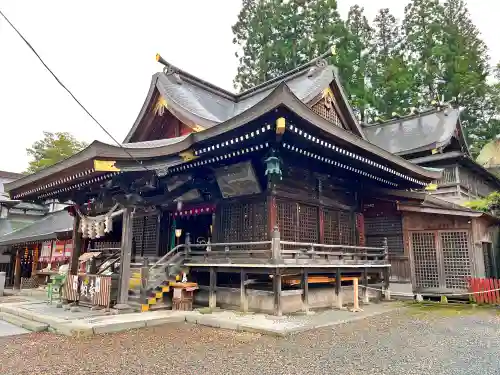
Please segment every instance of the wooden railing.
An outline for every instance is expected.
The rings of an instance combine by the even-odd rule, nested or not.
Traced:
[[[237,242],[196,244],[190,243],[189,234],[185,243],[178,245],[171,250],[152,265],[148,262],[149,273],[161,271],[170,264],[177,262],[182,255],[182,261],[189,263],[237,263],[274,264],[278,263],[289,264],[309,264],[313,263],[322,264],[334,264],[357,265],[367,264],[382,265],[389,265],[387,242],[385,239],[383,247],[376,247],[341,245],[334,245],[302,242],[282,241],[278,229],[274,229],[271,241]]]

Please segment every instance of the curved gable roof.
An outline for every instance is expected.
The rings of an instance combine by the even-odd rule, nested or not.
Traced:
[[[383,149],[391,153],[399,155],[405,155],[417,152],[430,150],[447,146],[451,141],[454,136],[458,136],[461,142],[466,146],[461,127],[460,122],[458,109],[450,108],[444,109],[433,109],[426,112],[379,124],[374,124],[366,125],[363,129],[368,140]]]
[[[124,143],[129,143],[137,130],[143,118],[154,105],[153,100],[158,92],[166,100],[168,110],[183,122],[192,127],[198,126],[207,129],[222,123],[253,107],[270,95],[273,90],[282,83],[286,83],[292,93],[304,103],[309,103],[321,95],[328,88],[332,89],[334,93],[342,102],[344,109],[347,109],[349,125],[355,134],[364,138],[364,134],[352,110],[349,105],[344,91],[337,75],[335,67],[327,65],[325,60],[318,58],[281,76],[238,94],[231,93],[172,66],[168,66],[164,72],[156,73],[153,77],[147,97],[135,122],[125,139]]]

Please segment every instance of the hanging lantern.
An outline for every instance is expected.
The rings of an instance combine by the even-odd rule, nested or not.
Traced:
[[[269,181],[273,182],[277,180],[282,180],[282,177],[281,162],[280,158],[276,156],[275,155],[274,151],[272,151],[270,156],[264,160],[264,161],[266,165],[265,175],[268,177]]]

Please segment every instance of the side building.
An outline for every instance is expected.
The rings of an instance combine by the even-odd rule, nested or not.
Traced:
[[[391,241],[396,244],[391,249],[398,249],[398,254],[392,253],[394,280],[412,281],[414,290],[432,292],[454,292],[465,287],[467,278],[473,276],[498,277],[498,227],[497,219],[489,215],[475,212],[462,206],[465,202],[485,197],[491,192],[500,190],[500,180],[495,175],[472,159],[461,126],[459,110],[448,106],[443,106],[386,122],[367,125],[363,127],[367,139],[374,144],[415,164],[431,170],[443,171],[441,178],[434,181],[422,191],[424,195],[419,205],[405,203],[400,201],[378,203],[393,213],[383,221],[376,217],[368,220],[367,239],[375,244],[380,233],[390,233]]]

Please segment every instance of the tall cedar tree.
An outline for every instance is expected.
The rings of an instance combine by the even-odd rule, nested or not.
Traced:
[[[238,16],[238,20],[232,28],[234,36],[233,43],[240,47],[240,52],[236,54],[239,60],[238,71],[234,81],[235,87],[240,90],[245,90],[287,72],[308,61],[329,49],[339,38],[343,33],[343,25],[337,10],[337,0],[243,0],[242,8]]]
[[[489,88],[486,81],[489,71],[487,48],[485,44],[481,39],[478,29],[472,22],[468,11],[463,0],[449,0],[441,4],[436,0],[412,0],[405,10],[405,17],[403,21],[403,28],[405,35],[405,53],[408,58],[410,68],[415,71],[417,79],[414,91],[421,93],[419,105],[427,105],[432,100],[453,101],[456,105],[464,107],[462,118],[471,148],[474,153],[479,151],[477,141],[479,136],[477,130],[488,126],[485,122],[487,117],[487,113],[491,108],[491,102],[488,98]]]
[[[437,98],[439,90],[438,86],[441,76],[442,59],[439,53],[443,38],[442,17],[443,13],[438,0],[412,0],[405,8],[405,13],[402,25],[403,36],[404,40],[403,49],[404,56],[408,66],[414,73],[415,79],[414,92],[418,93],[418,98],[414,105],[419,106],[424,106]]]
[[[234,38],[233,43],[240,46],[238,71],[234,81],[236,88],[244,90],[280,75],[304,63],[326,51],[333,45],[337,45],[337,54],[329,60],[337,65],[350,100],[362,119],[367,115],[377,114],[389,119],[393,113],[406,114],[410,107],[427,108],[433,100],[453,101],[464,109],[462,116],[471,149],[475,155],[483,144],[498,134],[500,113],[500,85],[494,84],[488,85],[486,81],[489,71],[487,49],[476,26],[472,22],[464,0],[448,0],[442,3],[437,0],[410,0],[405,9],[401,27],[387,9],[381,9],[370,27],[363,14],[363,9],[358,6],[351,7],[347,20],[343,22],[338,13],[336,0],[243,0],[243,5],[236,23],[233,27]]]
[[[372,101],[372,105],[379,118],[390,118],[393,113],[403,114],[417,99],[413,88],[415,85],[415,74],[406,63],[403,53],[402,44],[402,38],[400,26],[395,17],[390,12],[388,8],[380,9],[373,22],[374,31],[372,41],[372,52],[370,56],[370,84],[373,92]]]
[[[344,86],[348,94],[351,104],[358,113],[359,118],[364,121],[368,107],[372,101],[372,95],[369,84],[367,85],[369,69],[368,68],[371,45],[371,40],[373,31],[367,19],[364,15],[364,9],[355,4],[349,10],[343,35],[338,44],[338,50],[336,62]]]

